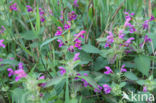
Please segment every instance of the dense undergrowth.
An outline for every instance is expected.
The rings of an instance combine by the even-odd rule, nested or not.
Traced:
[[[156,46],[156,1],[154,0],[12,0],[1,0],[0,3],[0,103],[148,103],[155,103],[156,89],[156,50],[155,52]]]

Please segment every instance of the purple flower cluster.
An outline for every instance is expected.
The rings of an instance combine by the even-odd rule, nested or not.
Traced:
[[[58,39],[57,41],[59,42],[59,47],[65,46],[64,45],[64,43],[62,42],[63,41]]]
[[[61,75],[64,75],[66,73],[66,69],[63,67],[59,67],[59,70],[61,71],[59,71]]]
[[[10,6],[10,10],[13,11],[17,11],[18,9],[17,8],[17,4],[15,3],[11,5]]]
[[[112,89],[108,84],[104,84],[103,87],[102,87],[98,85],[98,88],[96,88],[95,87],[94,92],[99,93],[102,91],[103,88],[103,91],[106,93],[104,94],[109,94],[110,93]]]
[[[19,63],[18,66],[18,70],[13,71],[13,69],[12,68],[8,68],[8,72],[9,72],[8,76],[11,77],[12,75],[16,75],[15,80],[16,82],[20,80],[21,78],[25,78],[27,75],[23,69],[23,63]]]
[[[127,41],[125,41],[123,45],[126,47],[130,47],[129,46],[132,42],[132,40],[136,39],[134,37],[130,37]]]
[[[143,92],[147,92],[148,91],[146,86],[143,87]]]
[[[39,86],[41,87],[45,87],[46,85],[46,83],[40,83]],[[39,77],[38,80],[46,79],[45,78],[44,74],[43,76]]]
[[[2,40],[4,39],[0,40],[0,47],[6,48],[5,47],[4,43],[3,45],[4,40]]]
[[[95,87],[94,92],[99,93],[101,92],[103,88],[99,85],[98,84],[98,88],[96,88]]]
[[[120,70],[120,72],[127,72],[127,69],[125,68],[125,64],[123,64]]]
[[[78,0],[74,0],[74,7],[78,7],[79,5],[78,4]]]
[[[11,68],[9,68],[7,69],[9,73],[8,76],[11,77],[14,73],[13,69]]]
[[[143,29],[147,30],[149,26],[149,22],[154,20],[155,18],[156,17],[152,16],[151,17],[149,20],[145,20],[142,26],[143,26]]]
[[[73,10],[72,12],[68,13],[68,19],[69,21],[76,20],[77,16]]]
[[[140,45],[140,47],[144,47],[142,46],[146,43],[152,42],[152,39],[147,36],[149,35],[145,35],[144,40]]]
[[[68,49],[68,51],[73,52],[74,52],[74,47],[81,50],[82,41],[78,39],[80,38],[84,38],[84,34],[87,32],[83,30],[81,31],[77,34],[73,35],[75,36],[74,42],[75,42],[74,46],[71,45]]]
[[[71,26],[71,22],[69,21],[66,22],[68,23],[64,25],[64,30],[68,30]]]
[[[34,11],[33,10],[31,6],[29,5],[25,6],[27,7],[27,11],[30,12]]]
[[[39,8],[40,20],[42,22],[46,21],[45,20],[44,14],[45,14],[44,10],[41,8]]]
[[[58,27],[58,30],[56,31],[55,36],[59,36],[62,35],[63,31],[61,27]]]
[[[14,72],[15,76],[16,74],[15,81],[19,81],[21,78],[25,78],[27,75],[23,69],[17,69],[19,70],[15,70]]]
[[[123,30],[120,30],[118,36],[119,38],[123,40],[125,35],[123,32]]]
[[[5,29],[4,25],[3,27],[2,25],[0,29],[0,34],[4,33]]]
[[[106,75],[113,73],[113,72],[109,66],[105,66],[105,69],[108,70],[103,73],[106,74],[108,74]]]
[[[112,89],[108,84],[104,84],[103,86],[105,94],[109,94],[110,93]]]
[[[129,29],[130,33],[134,33],[136,31],[135,27],[129,22],[133,19],[132,18],[131,16],[134,16],[134,13],[129,14],[128,12],[125,12],[126,17],[125,15],[126,22],[125,20],[124,28],[125,27],[129,27]]]
[[[103,47],[107,48],[105,47],[110,47],[111,45],[114,41],[113,33],[112,32],[108,32],[109,36],[108,34],[107,39],[105,46]]]
[[[73,61],[81,60],[80,59],[79,57],[80,53],[76,53],[74,56]]]

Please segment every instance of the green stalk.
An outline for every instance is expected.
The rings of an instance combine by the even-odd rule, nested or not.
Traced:
[[[69,103],[69,90],[68,83],[69,85],[68,76],[67,74],[66,81],[66,86],[65,99],[65,103]]]

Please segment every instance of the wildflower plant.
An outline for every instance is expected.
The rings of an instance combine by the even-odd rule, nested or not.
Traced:
[[[121,103],[138,102],[140,99],[133,97],[136,101],[130,100],[130,93],[134,94],[141,93],[156,96],[155,64],[156,58],[156,44],[155,27],[156,15],[154,6],[156,3],[154,0],[147,0],[141,1],[137,0],[133,2],[129,0],[50,0],[52,1],[44,0],[24,1],[12,0],[2,0],[0,3],[0,60],[0,103],[79,103]],[[147,96],[143,102],[149,102],[151,97]]]

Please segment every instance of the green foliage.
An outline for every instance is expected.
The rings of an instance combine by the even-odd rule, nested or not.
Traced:
[[[137,56],[135,59],[136,66],[139,71],[144,75],[148,76],[150,68],[150,58],[146,56]]]

